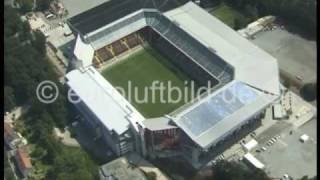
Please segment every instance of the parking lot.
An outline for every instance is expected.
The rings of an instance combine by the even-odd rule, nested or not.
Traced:
[[[257,153],[258,152],[253,153],[261,162],[265,164],[265,169],[269,176],[275,178],[281,177],[285,174],[287,174],[295,179],[300,178],[305,175],[312,177],[316,175],[317,164],[316,157],[316,148],[316,140],[311,135],[309,140],[303,143],[299,139],[302,134],[306,133],[309,135],[312,133],[316,133],[316,126],[313,126],[317,119],[313,119],[299,128],[296,128],[293,126],[288,125],[284,127],[282,126],[276,125],[276,127],[283,127],[283,129],[280,134],[281,137],[274,143],[268,146],[263,143],[259,146],[257,148],[265,147],[268,150]],[[259,136],[264,137],[274,135],[273,128],[269,129]],[[293,133],[290,136],[290,131]],[[281,124],[286,124],[285,122]],[[257,140],[260,142],[264,142]]]
[[[311,41],[304,39],[298,35],[289,32],[284,29],[276,28],[275,30],[269,31],[262,31],[256,35],[255,39],[251,40],[252,42],[269,53],[277,59],[279,63],[280,70],[290,74],[294,77],[298,76],[301,77],[304,83],[309,82],[314,82],[316,79],[317,49],[315,41]]]
[[[305,175],[312,177],[316,174],[316,160],[317,156],[316,149],[317,139],[316,135],[317,133],[316,109],[311,105],[304,101],[298,96],[290,91],[282,98],[282,103],[287,103],[288,99],[292,98],[292,113],[288,119],[274,120],[272,114],[272,107],[267,107],[265,116],[262,120],[262,125],[255,130],[253,137],[251,133],[243,138],[237,143],[223,152],[224,159],[231,161],[239,161],[247,151],[240,145],[240,141],[243,143],[247,143],[254,138],[258,144],[252,149],[248,151],[265,165],[265,170],[271,178],[280,178],[287,174],[295,179],[300,178]],[[302,107],[307,107],[311,110],[308,114],[301,115],[297,118],[297,113],[299,113]],[[303,143],[299,140],[300,136],[306,133],[309,137],[309,140]],[[269,141],[274,138],[277,139],[270,143]]]

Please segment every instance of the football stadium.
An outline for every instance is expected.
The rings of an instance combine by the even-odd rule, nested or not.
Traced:
[[[89,127],[93,128],[99,137],[103,138],[118,157],[130,151],[135,151],[146,157],[153,158],[159,158],[181,157],[197,168],[208,162],[233,138],[258,122],[264,114],[265,109],[281,96],[277,61],[270,55],[257,47],[222,22],[208,13],[196,4],[187,0],[174,0],[170,1],[154,0],[127,0],[119,1],[111,0],[94,8],[75,16],[68,20],[68,24],[77,37],[74,49],[74,56],[70,63],[72,67],[66,76],[67,86],[78,96],[81,101],[75,105],[85,118]],[[196,83],[195,88],[189,91],[194,91],[201,87],[208,86],[208,93],[203,93],[195,100],[191,98],[187,101],[180,101],[176,103],[139,103],[128,98],[115,87],[121,87],[128,91],[127,86],[128,81],[138,87],[150,86],[154,81],[163,82],[170,81],[174,85],[180,88],[185,88],[185,82],[192,81]]]

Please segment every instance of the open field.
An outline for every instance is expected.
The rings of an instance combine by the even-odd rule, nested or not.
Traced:
[[[223,3],[220,3],[222,4],[216,7],[212,10],[211,9],[210,13],[229,26],[229,27],[234,28],[234,20],[237,16],[238,17],[244,18],[243,15],[236,10],[229,6]]]
[[[148,47],[136,53],[124,60],[104,70],[102,74],[108,81],[116,87],[120,87],[124,90],[125,96],[133,106],[147,118],[162,116],[171,112],[184,104],[190,100],[192,87],[191,89],[190,83],[191,79],[173,65],[165,58],[152,48]],[[176,87],[184,91],[181,92],[189,91],[186,93],[186,101],[183,97],[178,100],[179,96],[180,96],[176,89],[169,92],[168,87],[169,82],[171,83],[171,87]],[[154,87],[159,87],[162,82],[164,88],[162,95],[159,90],[155,91],[154,95],[151,95],[152,90],[150,88],[154,84]],[[177,102],[168,102],[170,96],[167,94],[171,94],[171,99]],[[186,85],[185,81],[188,81],[190,85]],[[131,88],[129,88],[129,82],[131,83]],[[129,95],[129,89],[131,90],[131,95]],[[154,83],[158,81],[158,85]],[[185,96],[181,93],[182,97]],[[198,88],[194,88],[195,91]],[[137,95],[135,99],[135,94]]]

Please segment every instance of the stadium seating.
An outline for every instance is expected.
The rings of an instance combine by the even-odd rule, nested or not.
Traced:
[[[130,48],[132,48],[140,44],[141,42],[139,39],[137,34],[135,33],[133,34],[132,34],[126,37],[127,43],[128,44]]]
[[[128,49],[121,41],[117,41],[113,43],[112,42],[112,46],[115,57],[116,56],[128,50]]]
[[[132,34],[125,37],[125,42],[117,41],[111,44],[114,57],[141,43],[141,39],[149,41],[149,44],[156,48],[170,59],[179,67],[188,74],[195,80],[206,85],[209,80],[213,86],[219,82],[224,84],[232,80],[234,71],[232,67],[224,61],[217,55],[215,53],[213,49],[204,45],[180,28],[179,25],[171,21],[160,13],[156,13],[153,11],[144,11],[143,13],[139,13],[116,24],[105,29],[100,32],[93,35],[88,39],[91,41],[97,41],[107,34],[111,34],[116,31],[122,28],[140,20],[145,20],[147,26],[144,28]],[[109,58],[112,53],[106,54],[109,52],[98,52],[100,58],[104,60]],[[141,38],[137,37],[136,34],[140,34]]]
[[[104,47],[96,51],[96,55],[98,56],[99,60],[103,61],[104,62],[112,58],[113,56],[112,54],[107,47]]]

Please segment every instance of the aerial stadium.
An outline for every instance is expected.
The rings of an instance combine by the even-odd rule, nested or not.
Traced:
[[[197,169],[209,161],[214,156],[217,149],[221,149],[224,143],[247,127],[259,120],[264,113],[265,109],[281,96],[277,60],[241,36],[235,31],[191,1],[185,0],[166,1],[156,0],[124,0],[120,2],[112,0],[69,19],[68,24],[77,37],[74,49],[74,56],[71,63],[72,67],[66,76],[66,85],[82,100],[75,105],[85,118],[87,123],[110,147],[118,157],[133,150],[149,158],[162,157],[182,157]],[[172,81],[177,87],[182,86],[183,81],[193,80],[200,87],[210,84],[209,93],[202,94],[196,101],[180,102],[173,104],[141,104],[130,101],[117,90],[115,86],[125,86],[125,82],[130,81],[139,86],[146,86],[155,81]]]

